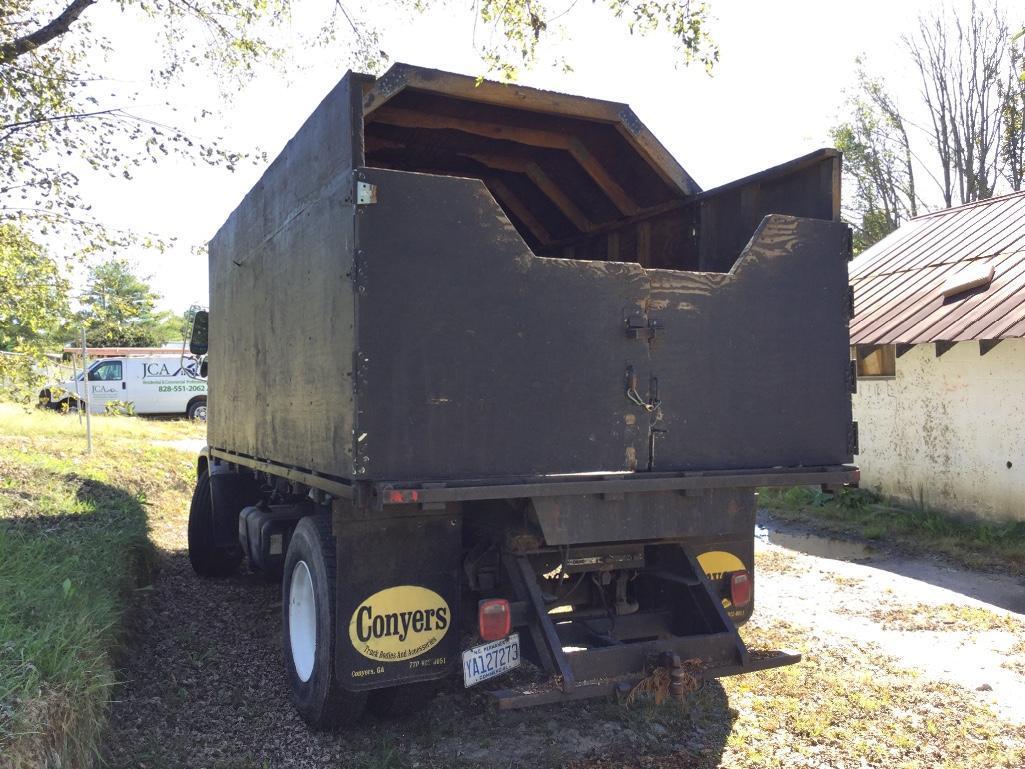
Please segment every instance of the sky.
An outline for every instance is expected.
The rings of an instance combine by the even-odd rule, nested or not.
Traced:
[[[899,102],[913,102],[917,84],[899,44],[900,33],[911,29],[920,11],[937,7],[937,0],[711,0],[713,35],[720,48],[720,60],[710,77],[700,65],[680,66],[667,36],[630,36],[624,22],[612,18],[601,3],[577,2],[562,20],[568,25],[565,37],[555,34],[534,69],[520,72],[520,84],[627,103],[705,190],[828,145],[830,129],[840,118],[845,89],[854,84],[855,58],[862,53],[874,71],[885,75]],[[143,95],[136,111],[179,124],[201,136],[223,136],[232,147],[261,147],[272,159],[347,69],[344,49],[295,47],[289,72],[265,71],[227,100],[218,99],[218,89],[210,78],[194,78],[170,94],[145,91],[146,71],[154,63],[152,44],[113,3],[97,8],[94,23],[108,29],[115,51],[103,69],[119,73],[122,85],[141,84]],[[234,172],[172,160],[144,170],[130,182],[87,176],[82,189],[94,205],[94,213],[108,224],[178,239],[168,253],[139,250],[126,254],[143,275],[151,276],[164,308],[179,312],[193,303],[207,304],[207,256],[194,248],[208,241],[265,169],[266,163],[244,163]],[[452,2],[439,10],[420,17],[377,3],[369,13],[382,31],[382,46],[392,60],[473,75],[483,74],[484,67],[474,45],[473,21],[466,2]],[[571,63],[571,73],[550,64],[556,53]],[[189,115],[216,102],[215,113],[193,120]],[[172,115],[161,105],[166,99],[181,107]],[[316,0],[309,13],[320,12],[327,0]],[[294,23],[298,30],[308,20],[301,12]]]

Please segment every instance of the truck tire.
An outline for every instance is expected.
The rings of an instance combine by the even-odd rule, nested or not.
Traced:
[[[186,418],[190,420],[194,420],[207,421],[207,403],[205,395],[194,399],[187,404]]]
[[[242,559],[241,547],[218,547],[213,541],[213,508],[210,490],[210,481],[208,473],[204,470],[198,477],[191,504],[188,525],[188,552],[190,563],[197,574],[204,577],[225,577],[235,573]]]
[[[367,693],[347,691],[338,683],[334,674],[336,565],[335,544],[329,516],[319,515],[302,518],[291,538],[285,560],[282,593],[283,654],[293,702],[304,721],[313,729],[331,729],[355,724],[362,718],[367,702]]]
[[[368,698],[368,709],[376,715],[384,717],[402,717],[410,715],[424,709],[436,695],[439,687],[439,681],[425,681],[370,691]]]

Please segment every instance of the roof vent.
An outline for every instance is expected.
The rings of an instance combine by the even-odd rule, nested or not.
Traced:
[[[994,273],[994,268],[992,264],[974,263],[968,267],[948,277],[941,288],[941,292],[944,298],[948,298],[982,286],[987,286],[992,280]]]

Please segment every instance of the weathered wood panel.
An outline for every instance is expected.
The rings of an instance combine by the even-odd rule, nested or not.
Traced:
[[[647,358],[646,345],[624,334],[624,312],[640,307],[648,285],[643,269],[635,265],[539,258],[533,255],[483,184],[476,181],[367,168],[366,177],[378,186],[378,202],[361,210],[357,228],[365,293],[358,297],[359,375],[357,430],[366,478],[460,478],[635,469],[646,441],[623,396],[626,365]]]
[[[361,108],[362,76],[348,75],[326,98],[287,145],[210,243],[210,390],[208,440],[212,446],[337,475],[351,474],[352,441],[352,362],[354,312],[350,272],[354,237],[354,208],[351,202],[351,168],[362,163]]]
[[[839,223],[774,215],[766,217],[730,273],[694,273],[652,269],[648,313],[665,324],[652,343],[650,376],[657,377],[662,416],[654,444],[653,470],[666,470],[839,464],[852,460],[847,438],[851,420],[851,403],[846,376],[849,366],[846,302],[847,226]]]
[[[365,292],[358,294],[358,415],[362,476],[371,479],[436,479],[641,470],[649,467],[649,426],[657,429],[654,470],[725,469],[834,464],[849,460],[850,401],[847,387],[846,226],[835,222],[769,216],[730,274],[643,269],[637,264],[542,258],[531,253],[483,185],[476,181],[369,169],[362,172],[378,186],[378,203],[360,210],[357,234]],[[655,401],[650,377],[657,378],[662,420],[652,425],[643,403]],[[636,246],[654,255],[659,240],[648,234]],[[637,313],[637,333],[628,335],[626,318]],[[630,370],[636,377],[636,391],[629,397]]]

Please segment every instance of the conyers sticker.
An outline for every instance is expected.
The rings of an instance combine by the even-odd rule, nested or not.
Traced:
[[[414,658],[425,653],[437,645],[446,634],[452,619],[451,609],[443,598],[432,590],[418,586],[405,585],[384,589],[370,596],[357,607],[350,620],[349,635],[354,648],[367,658],[377,661],[396,662]]]

